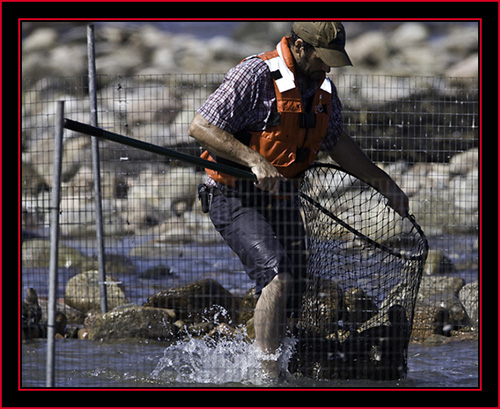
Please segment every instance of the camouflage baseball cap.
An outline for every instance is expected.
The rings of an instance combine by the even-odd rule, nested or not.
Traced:
[[[295,22],[292,29],[294,33],[306,42],[313,46],[324,63],[332,67],[338,67],[352,65],[351,61],[345,50],[346,34],[342,23],[334,21],[325,21],[323,22]]]

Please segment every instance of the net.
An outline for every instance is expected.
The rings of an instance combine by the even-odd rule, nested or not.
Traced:
[[[416,298],[428,249],[426,237],[412,216],[403,218],[387,205],[386,199],[372,187],[331,164],[317,164],[306,171],[301,188],[301,201],[308,239],[308,283],[304,298],[302,315],[298,328],[297,359],[292,362],[293,370],[304,375],[323,379],[342,378],[397,379],[405,377],[407,369],[407,348],[410,336]]]

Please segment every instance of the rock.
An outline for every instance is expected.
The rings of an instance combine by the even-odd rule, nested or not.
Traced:
[[[429,300],[442,300],[451,297],[457,297],[460,290],[464,285],[465,283],[464,279],[458,277],[442,276],[423,276],[421,282],[417,298],[418,301]]]
[[[60,335],[63,339],[66,332],[66,328],[68,321],[68,320],[65,314],[59,311],[56,312],[55,323],[55,336]]]
[[[454,200],[454,204],[456,208],[469,213],[477,212],[479,208],[479,169],[473,169],[464,176],[458,176],[452,180],[451,187],[451,191],[453,192]]]
[[[36,195],[44,190],[48,190],[49,187],[45,180],[36,170],[31,163],[26,163],[22,160],[21,169],[21,188],[23,192],[23,195]]]
[[[479,168],[479,152],[478,148],[474,148],[464,152],[458,153],[452,156],[449,163],[449,173],[454,176],[458,175],[462,176],[466,176],[470,172]]]
[[[454,78],[459,77],[471,78],[478,77],[479,73],[479,58],[477,53],[471,55],[462,61],[455,64],[446,70],[445,76]]]
[[[161,291],[149,297],[144,306],[159,308],[168,308],[174,310],[178,318],[187,322],[213,321],[222,322],[232,322],[237,315],[235,308],[237,302],[234,296],[215,280],[211,279],[203,279],[184,286]]]
[[[479,324],[479,286],[478,279],[472,282],[465,285],[460,291],[458,296],[466,311],[468,316],[470,325],[477,328]]]
[[[86,328],[88,339],[93,340],[108,341],[112,340],[133,338],[138,339],[151,339],[161,341],[174,339],[178,327],[172,324],[175,320],[175,313],[169,309],[134,306],[121,309],[117,309],[103,314],[98,314],[90,320],[86,321]]]
[[[22,243],[22,262],[23,268],[48,268],[50,260],[50,240],[36,239],[34,240],[28,240]],[[58,267],[63,268],[72,268],[80,270],[81,269],[92,268],[96,265],[96,261],[77,250],[59,243],[58,262]]]
[[[228,341],[234,340],[238,340],[240,339],[249,342],[252,340],[246,333],[246,331],[241,328],[234,328],[226,323],[221,323],[216,327],[209,332],[207,334],[204,339],[210,342],[217,342],[221,339],[230,340]]]
[[[81,328],[80,330],[79,328],[77,335],[78,339],[82,340],[86,340],[89,339],[89,333],[87,329],[85,328]]]
[[[35,30],[27,37],[23,40],[22,45],[22,50],[23,54],[33,52],[49,49],[55,45],[58,37],[58,34],[56,30],[48,27],[44,27]]]
[[[253,318],[256,304],[257,304],[258,298],[255,294],[255,288],[251,288],[251,289],[247,291],[244,295],[242,299],[240,315],[240,319],[242,323],[246,323]]]
[[[384,63],[387,58],[389,58],[390,49],[387,41],[387,37],[382,32],[374,31],[370,31],[360,35],[348,43],[348,53],[354,65],[361,64],[370,67],[377,67]]]
[[[162,264],[160,264],[160,265],[149,268],[140,275],[141,280],[142,279],[160,279],[173,275],[173,274],[170,268]]]
[[[437,334],[441,335],[445,334],[449,334],[452,328],[450,321],[449,312],[444,308],[439,306],[419,305],[415,308],[411,336],[411,341],[423,341],[433,334]]]
[[[85,197],[77,196],[63,196],[60,205],[61,212],[60,221],[60,231],[64,236],[73,237],[84,237],[96,235],[96,224],[95,201]],[[133,227],[123,217],[127,215],[121,212],[117,206],[117,201],[111,200],[102,200],[102,204],[103,232],[105,236],[110,236],[117,237],[130,234]]]
[[[437,334],[432,334],[424,340],[424,344],[431,345],[439,345],[445,343],[447,339],[445,336]]]
[[[66,285],[65,292],[65,302],[70,306],[82,312],[86,312],[94,310],[100,310],[100,296],[99,275],[98,271],[93,270],[78,274],[70,279]],[[108,309],[112,309],[128,302],[120,282],[110,276],[106,276],[106,286]]]
[[[63,313],[67,320],[67,324],[71,325],[76,324],[83,324],[85,318],[85,314],[75,309],[64,303],[64,300],[61,298],[56,301],[56,309],[57,313]],[[44,298],[39,299],[39,303],[42,309],[42,315],[47,318],[48,316],[48,299]]]
[[[130,181],[130,187],[128,193],[128,201],[126,215],[126,220],[133,224],[145,227],[149,227],[157,225],[173,216],[178,216],[178,209],[190,210],[197,197],[197,188],[202,179],[202,175],[191,168],[173,167],[170,170],[160,174],[149,170],[141,172],[138,178]]]
[[[246,322],[245,327],[245,332],[250,339],[253,340],[255,339],[255,333],[254,318],[252,317]]]
[[[378,308],[372,298],[367,295],[365,291],[358,287],[353,287],[345,292],[345,303],[348,314],[348,321],[357,327],[364,322],[365,322],[378,312]]]
[[[21,326],[23,333],[24,340],[25,339],[39,338],[42,334],[42,329],[40,325],[40,322],[42,318],[42,310],[38,302],[38,296],[36,290],[33,288],[28,288],[26,296],[21,305]]]
[[[449,258],[445,256],[442,250],[438,249],[429,249],[424,269],[424,274],[429,275],[452,273],[454,270],[453,264]]]
[[[300,321],[303,328],[308,331],[315,331],[323,336],[327,336],[338,331],[339,327],[339,321],[347,319],[347,310],[346,310],[343,290],[338,282],[319,278],[306,289],[303,300],[302,315]]]
[[[429,35],[429,30],[423,23],[415,22],[408,22],[400,25],[392,34],[389,39],[389,42],[394,49],[400,50],[409,47],[414,47],[414,46],[422,43],[428,39]]]

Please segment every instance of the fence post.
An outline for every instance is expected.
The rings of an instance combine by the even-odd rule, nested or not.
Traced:
[[[100,295],[100,304],[102,313],[107,312],[107,298],[104,242],[102,209],[102,201],[100,171],[99,142],[96,137],[91,137],[92,163],[94,182],[95,211],[97,248]],[[91,23],[87,28],[88,75],[89,94],[90,104],[90,122],[92,126],[97,126],[97,104],[96,81],[95,48],[94,26]]]
[[[54,387],[55,377],[55,327],[56,307],[58,280],[58,251],[59,229],[60,196],[61,182],[62,154],[62,145],[64,126],[64,101],[57,102],[54,148],[53,174],[51,198],[50,229],[50,251],[49,274],[49,288],[47,334],[47,351],[46,374],[46,387]]]

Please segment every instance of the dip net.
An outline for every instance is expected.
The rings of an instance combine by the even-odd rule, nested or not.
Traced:
[[[307,288],[303,300],[302,316],[297,329],[296,359],[292,359],[291,366],[293,371],[320,379],[401,379],[407,375],[407,348],[409,341],[416,298],[428,249],[426,237],[412,215],[403,218],[387,205],[387,200],[371,186],[331,164],[315,164],[305,172],[300,193],[302,209],[306,227],[308,244]]]

